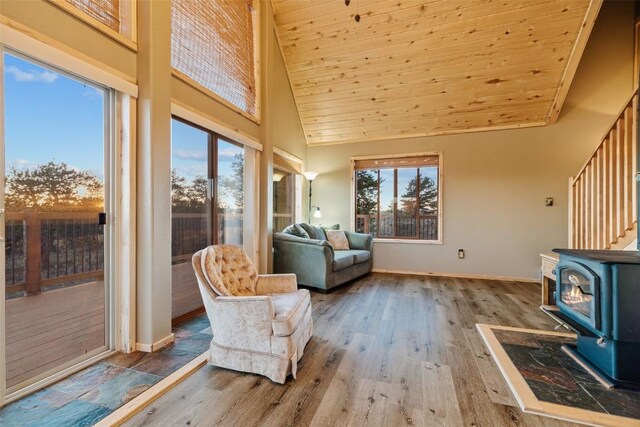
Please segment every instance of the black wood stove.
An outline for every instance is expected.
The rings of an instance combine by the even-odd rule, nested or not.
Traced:
[[[577,346],[564,349],[599,377],[603,383],[612,386],[640,388],[640,251],[608,251],[553,249],[561,255],[556,270],[557,285],[555,295],[556,303],[559,309],[558,317],[577,332]]]

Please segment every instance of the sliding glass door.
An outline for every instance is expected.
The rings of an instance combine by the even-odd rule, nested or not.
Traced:
[[[4,272],[5,318],[3,336],[5,343],[5,390],[9,394],[110,349],[112,341],[110,334],[111,318],[109,276],[107,207],[110,93],[107,89],[15,54],[4,52],[3,56],[4,158],[3,218],[4,236]]]
[[[244,190],[244,148],[237,144],[214,133],[174,117],[172,124],[172,318],[176,319],[188,315],[203,306],[191,264],[191,258],[195,252],[212,244],[230,244],[242,246],[243,242]]]

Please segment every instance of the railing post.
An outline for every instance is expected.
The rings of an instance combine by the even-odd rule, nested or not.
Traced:
[[[25,289],[28,296],[41,294],[41,220],[36,212],[27,212],[25,215],[25,234],[26,240],[25,263]]]

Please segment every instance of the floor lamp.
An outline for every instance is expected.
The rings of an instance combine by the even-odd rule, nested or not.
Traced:
[[[312,184],[313,180],[317,177],[318,173],[316,172],[308,171],[303,174],[305,177],[309,182],[309,192],[308,199],[309,197],[308,206],[309,207],[308,214],[308,221],[309,225],[311,222],[312,200]]]

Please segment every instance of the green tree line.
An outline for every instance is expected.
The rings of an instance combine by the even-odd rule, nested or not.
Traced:
[[[436,181],[432,178],[421,174],[419,179],[416,173],[416,177],[411,179],[400,194],[401,199],[398,208],[400,212],[406,215],[415,215],[419,204],[420,213],[424,214],[436,211],[438,203],[438,194]],[[376,213],[378,202],[378,195],[379,187],[385,182],[385,178],[378,178],[378,170],[360,170],[356,172],[356,208],[358,214],[372,215]],[[386,208],[389,212],[393,212],[393,202]]]
[[[178,174],[177,170],[173,169],[171,175],[171,196],[173,213],[202,213],[206,207],[207,201],[207,195],[208,179],[203,176],[197,176],[189,183],[186,178]],[[234,160],[231,165],[232,174],[229,176],[220,176],[217,188],[218,193],[217,196],[219,209],[242,209],[244,205],[244,191],[243,187],[244,179],[244,159],[241,153],[234,155]],[[232,203],[228,203],[231,199]]]
[[[31,211],[48,212],[100,212],[104,210],[104,185],[102,180],[91,171],[81,171],[63,162],[50,161],[25,170],[11,167],[5,178],[5,207],[8,212],[27,212]],[[207,202],[207,177],[197,175],[190,183],[174,169],[171,174],[171,196],[172,206],[175,212],[186,213],[202,212]],[[232,176],[221,176],[218,188],[218,208],[231,208],[242,209],[244,202],[243,180],[244,172],[244,164],[242,154],[237,154],[231,166]]]

